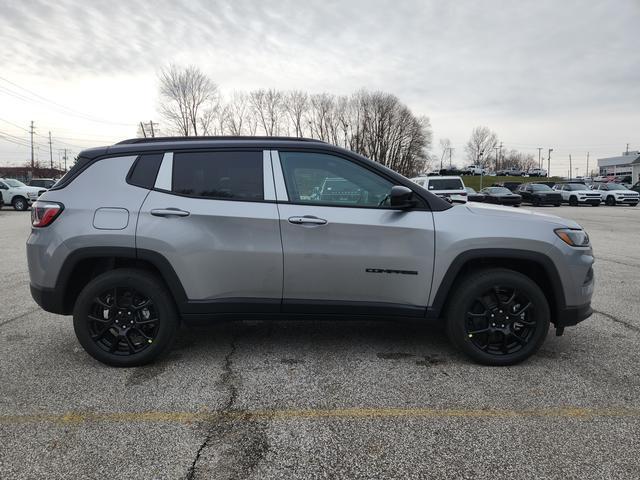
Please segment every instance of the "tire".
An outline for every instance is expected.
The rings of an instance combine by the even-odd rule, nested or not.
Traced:
[[[540,199],[539,199],[535,197],[532,200],[532,205],[537,207],[540,206]]]
[[[446,332],[451,343],[474,361],[485,365],[502,366],[511,365],[524,361],[538,350],[546,338],[550,323],[550,312],[547,300],[539,286],[529,278],[522,274],[511,270],[497,268],[477,271],[468,276],[455,287],[449,300],[446,315]],[[485,323],[489,333],[480,333]],[[513,311],[519,318],[503,313]],[[504,347],[505,338],[513,342]],[[529,307],[522,307],[523,302],[531,302]],[[516,336],[520,331],[523,337],[517,336],[520,341],[515,341]],[[486,342],[487,347],[483,349],[481,344]],[[484,309],[487,314],[471,312],[479,312]],[[495,346],[492,341],[499,343],[500,347]],[[494,348],[499,348],[501,352],[496,352]],[[499,294],[494,293],[497,287]],[[491,305],[490,298],[495,305]],[[509,304],[505,300],[512,300]]]
[[[608,196],[605,201],[605,204],[608,206],[615,206],[616,204],[616,202],[615,197],[611,196]]]
[[[17,211],[24,211],[28,209],[28,203],[26,199],[22,197],[14,197],[12,201],[13,208]]]
[[[561,205],[561,203],[558,203],[554,204],[554,207],[560,207]]]
[[[578,206],[578,201],[576,197],[575,196],[571,196],[569,199],[569,205],[572,206]]]
[[[174,341],[179,324],[179,317],[171,295],[164,285],[156,276],[138,269],[115,269],[102,274],[90,281],[81,292],[76,301],[73,312],[74,329],[78,340],[87,353],[100,362],[114,367],[134,367],[150,363],[169,351]]]

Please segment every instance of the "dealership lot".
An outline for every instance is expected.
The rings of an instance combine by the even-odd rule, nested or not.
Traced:
[[[142,368],[114,370],[94,361],[77,345],[70,319],[41,312],[29,295],[24,243],[29,231],[27,212],[0,210],[0,478],[307,478],[640,478],[640,250],[640,207],[545,207],[534,209],[575,219],[590,233],[596,254],[597,283],[593,317],[557,338],[551,333],[539,354],[519,367],[491,368],[471,364],[451,348],[437,327],[415,323],[364,322],[355,320],[221,323],[208,327],[184,328],[172,353],[162,362]]]

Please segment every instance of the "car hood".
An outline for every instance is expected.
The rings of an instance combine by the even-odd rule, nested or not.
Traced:
[[[555,225],[559,227],[574,228],[582,228],[579,224],[574,221],[550,214],[536,212],[521,208],[517,209],[514,208],[488,204],[465,204],[463,207],[462,205],[458,208],[465,208],[473,214],[505,218],[512,218],[515,220],[525,220]]]

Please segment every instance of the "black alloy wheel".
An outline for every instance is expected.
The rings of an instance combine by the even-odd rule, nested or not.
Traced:
[[[550,323],[550,313],[548,301],[540,288],[533,280],[521,273],[506,269],[488,269],[469,274],[455,289],[448,301],[446,330],[450,341],[464,353],[477,362],[488,365],[510,365],[523,361],[537,351],[546,337]]]
[[[75,332],[79,342],[87,352],[96,359],[108,365],[123,367],[137,366],[149,363],[170,350],[179,324],[179,317],[172,297],[160,278],[148,272],[135,269],[115,269],[104,273],[91,280],[82,291],[76,301],[73,312]]]

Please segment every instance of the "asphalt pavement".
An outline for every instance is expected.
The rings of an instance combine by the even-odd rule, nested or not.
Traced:
[[[595,314],[577,327],[568,328],[560,338],[551,331],[539,354],[519,366],[500,368],[477,366],[452,349],[439,329],[418,323],[369,322],[349,320],[218,323],[207,327],[184,327],[170,356],[158,363],[141,368],[119,369],[104,366],[85,354],[75,339],[71,319],[42,312],[30,297],[24,245],[29,232],[29,212],[0,211],[0,478],[283,479],[421,478],[562,479],[640,479],[640,207],[568,207],[535,209],[577,220],[589,231],[596,254]]]

